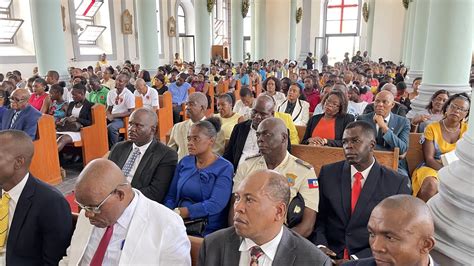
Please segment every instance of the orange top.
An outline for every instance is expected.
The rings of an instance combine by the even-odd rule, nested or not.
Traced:
[[[327,120],[328,119],[321,118],[320,120],[314,129],[312,133],[312,138],[317,137],[334,140],[335,138],[335,123],[336,119],[335,118]]]

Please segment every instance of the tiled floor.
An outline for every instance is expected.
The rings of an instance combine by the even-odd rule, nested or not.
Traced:
[[[55,187],[63,193],[63,195],[66,195],[70,193],[74,190],[75,183],[78,176],[83,167],[81,163],[77,163],[75,164],[71,164],[63,166],[63,167],[66,171],[66,178],[63,179],[63,182],[55,186]]]

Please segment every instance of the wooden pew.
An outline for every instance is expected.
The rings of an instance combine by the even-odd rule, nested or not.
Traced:
[[[222,82],[218,82],[216,88],[217,86],[216,92],[215,90],[216,95],[220,95],[224,93],[227,93],[229,90],[229,83],[228,81],[224,81]]]
[[[173,126],[173,115],[172,96],[170,92],[165,92],[164,94],[159,96],[160,106],[160,107],[157,111],[158,120],[158,124],[156,137],[161,141],[166,141],[166,134],[170,131]]]
[[[92,160],[103,157],[108,151],[108,145],[107,126],[105,112],[105,105],[97,104],[92,107],[92,124],[89,126],[81,128],[81,140],[73,143],[74,147],[82,147],[83,162],[84,166],[88,164]]]
[[[408,165],[409,171],[409,175],[411,176],[416,168],[420,163],[424,161],[424,157],[423,152],[422,145],[420,142],[420,140],[423,134],[421,133],[410,133],[409,138],[409,147],[407,151],[407,155],[406,157]]]
[[[196,266],[198,265],[199,255],[199,251],[203,241],[203,238],[196,237],[192,236],[188,236],[189,239],[191,244],[191,249],[190,254],[191,252],[191,258],[192,266]]]
[[[344,153],[342,148],[322,146],[322,147],[303,145],[292,145],[291,150],[291,154],[313,165],[317,175],[319,175],[319,172],[322,166],[328,164],[340,161],[345,160]],[[399,149],[395,148],[394,152],[390,151],[380,151],[378,150],[374,151],[374,155],[378,162],[380,164],[397,171],[398,165]]]
[[[306,130],[306,126],[301,126],[295,125],[298,133],[298,136],[300,140],[300,142],[302,141]]]
[[[56,131],[54,119],[51,115],[43,115],[38,121],[37,138],[34,142],[34,153],[30,167],[31,174],[43,181],[52,185],[59,184],[62,180],[60,171],[60,167],[56,137]]]
[[[235,88],[234,92],[235,91],[239,91],[240,90],[242,85],[241,86],[241,82],[238,78],[236,81]]]
[[[207,95],[208,95],[211,101],[210,104],[210,108],[207,109],[206,115],[207,117],[211,117],[214,113],[215,109],[214,110],[215,100],[215,95],[214,86],[213,84],[209,84],[209,87]]]

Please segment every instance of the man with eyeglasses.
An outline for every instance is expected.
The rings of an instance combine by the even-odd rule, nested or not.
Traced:
[[[43,115],[28,103],[30,95],[27,89],[16,89],[9,98],[10,102],[10,109],[6,110],[3,114],[1,121],[1,126],[0,130],[11,129],[15,129],[23,131],[29,135],[33,141],[36,137],[38,119]]]
[[[144,196],[139,190],[133,189],[120,169],[111,161],[104,159],[96,159],[88,164],[80,174],[75,187],[76,197],[76,202],[82,209],[80,213],[67,255],[58,265],[89,265],[93,266],[106,265],[191,265],[190,254],[190,243],[181,217],[162,205],[151,200]]]
[[[69,245],[73,228],[70,206],[61,193],[49,185],[39,180],[29,173],[29,169],[34,152],[34,146],[30,136],[19,130],[5,130],[0,132],[0,142],[2,146],[0,150],[0,188],[2,192],[0,203],[0,265],[57,265],[59,261],[66,252],[67,246]]]

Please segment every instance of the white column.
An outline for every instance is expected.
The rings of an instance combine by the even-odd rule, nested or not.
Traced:
[[[367,37],[366,50],[367,50],[370,57],[375,61],[375,58],[372,58],[372,53],[373,33],[374,24],[375,6],[375,0],[369,0],[368,4],[369,6],[369,18],[367,22]]]
[[[243,19],[241,9],[242,4],[242,0],[232,0],[231,3],[231,57],[233,62],[243,62]]]
[[[255,36],[255,59],[258,60],[265,58],[266,34],[266,22],[265,24],[266,18],[266,0],[255,0],[255,34],[252,38]]]
[[[297,32],[296,25],[296,16],[297,4],[297,0],[289,0],[291,1],[290,6],[290,19],[289,23],[290,27],[289,42],[289,59],[291,60],[295,60],[296,58],[296,30]]]
[[[407,78],[406,83],[410,88],[414,79],[423,76],[423,69],[425,57],[426,41],[427,36],[428,20],[430,13],[430,1],[424,0],[417,0],[416,3],[416,11],[414,23],[414,30],[411,59],[411,63],[409,71],[407,74]],[[433,56],[432,54],[428,56]]]
[[[138,38],[139,52],[141,68],[153,73],[155,72],[158,66],[159,62],[158,37],[157,29],[156,16],[156,0],[135,0],[137,11],[137,26]]]
[[[196,43],[196,66],[200,67],[202,63],[209,66],[211,57],[211,35],[210,31],[211,25],[211,14],[207,9],[207,0],[194,0],[195,14],[195,27],[196,37],[195,35]]]
[[[409,14],[408,10],[409,9],[405,10],[404,19],[403,34],[402,45],[402,49],[400,59],[404,64],[406,60],[406,52],[407,46],[408,32],[409,18]]]
[[[473,1],[457,0],[446,1],[442,0],[431,0],[431,5],[430,18],[428,23],[426,53],[424,65],[424,71],[422,83],[419,89],[419,94],[412,102],[412,107],[415,111],[419,111],[425,108],[434,92],[440,89],[446,89],[452,93],[465,92],[470,93],[469,78],[472,52],[473,18],[472,12]]]
[[[407,42],[406,55],[406,64],[405,64],[409,69],[411,65],[411,62],[413,42],[414,27],[416,8],[416,2],[415,0],[411,0],[409,3],[409,11],[408,9],[409,15],[409,20],[410,24],[408,26]]]
[[[456,146],[456,154],[459,160],[440,170],[438,174],[440,180],[439,191],[428,203],[433,215],[435,223],[435,238],[437,242],[433,254],[435,260],[442,265],[472,265],[474,261],[474,232],[473,228],[474,222],[474,177],[473,173],[474,165],[474,126],[474,105],[470,104],[469,129]],[[431,83],[420,87],[420,95],[436,89],[445,88],[452,92],[463,91],[471,91],[467,85],[473,44],[472,36],[473,30],[473,11],[474,5],[473,1],[457,0],[432,0],[431,16],[429,21],[428,40],[427,59],[424,65],[427,67],[423,84],[425,81]],[[428,67],[429,64],[440,64],[436,66]],[[471,102],[474,98],[471,93]]]
[[[256,55],[256,49],[257,51],[256,45],[256,41],[257,37],[256,32],[257,34],[256,27],[256,18],[255,1],[257,0],[250,0],[251,4],[251,60],[253,61],[257,60]]]
[[[300,23],[302,24],[301,33],[301,39],[300,54],[298,60],[299,64],[297,65],[301,66],[306,57],[311,50],[310,46],[311,40],[311,34],[310,36],[311,28],[311,22],[312,12],[311,14],[312,6],[312,0],[302,0],[303,17]]]

